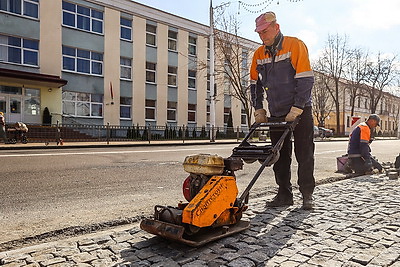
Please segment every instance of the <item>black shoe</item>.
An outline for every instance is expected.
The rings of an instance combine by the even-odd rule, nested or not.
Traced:
[[[267,202],[267,206],[270,207],[276,207],[289,206],[294,204],[293,200],[293,196],[291,195],[280,194],[278,193],[272,200],[272,201]]]
[[[313,200],[312,195],[305,195],[307,196],[303,196],[303,202],[302,209],[307,210],[312,210],[314,206],[314,204]]]

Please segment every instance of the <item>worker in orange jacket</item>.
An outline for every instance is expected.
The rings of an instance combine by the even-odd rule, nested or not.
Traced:
[[[267,121],[266,111],[263,107],[263,101],[266,95],[270,117],[285,118],[285,121],[294,121],[296,117],[300,116],[300,120],[293,133],[294,137],[294,150],[298,165],[298,185],[303,197],[303,209],[313,209],[313,200],[312,195],[315,187],[314,170],[314,157],[313,122],[311,100],[311,92],[314,82],[314,76],[310,64],[307,48],[303,42],[295,37],[283,36],[280,30],[280,26],[277,22],[275,12],[266,12],[256,19],[256,31],[263,43],[254,53],[250,71],[251,95],[252,105],[255,109],[255,122],[260,123]],[[293,205],[293,197],[291,181],[291,165],[292,149],[291,136],[287,135],[281,150],[279,159],[274,165],[275,180],[279,187],[278,194],[267,204],[272,207]],[[284,132],[271,131],[271,141],[274,146]]]
[[[363,174],[370,173],[374,169],[382,170],[382,166],[371,156],[371,152],[370,145],[372,139],[371,136],[371,130],[378,126],[380,122],[380,117],[376,114],[371,114],[365,122],[361,123],[354,129],[350,135],[348,146],[348,151],[349,164],[350,168],[358,174]]]

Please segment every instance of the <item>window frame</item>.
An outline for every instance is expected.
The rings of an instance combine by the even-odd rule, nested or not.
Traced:
[[[149,46],[153,47],[157,47],[157,26],[152,24],[146,23],[146,45]],[[150,37],[154,38],[154,43],[149,43],[148,37]],[[150,27],[151,28],[154,27],[154,31],[150,31]]]
[[[167,83],[169,87],[177,87],[178,83],[177,85],[178,78],[177,75],[178,71],[178,67],[172,66],[168,66],[168,72]],[[170,77],[172,80],[173,76],[175,81],[174,84],[170,83]]]
[[[157,82],[157,63],[146,61],[146,73],[145,82],[149,84],[156,84]],[[148,74],[153,74],[154,76],[154,81],[152,80],[148,80]],[[154,70],[153,68],[149,68],[150,64],[153,66],[154,64]]]
[[[31,19],[39,20],[40,16],[40,5],[39,0],[21,0],[20,3],[19,9],[20,13],[11,11],[10,8],[10,1],[12,0],[5,0],[6,2],[6,9],[0,9],[0,12],[3,12],[8,13],[13,15],[25,17]],[[37,16],[33,16],[26,14],[26,4],[30,4],[36,7],[36,10]]]
[[[187,119],[188,123],[195,123],[197,120],[196,115],[197,117],[197,104],[188,104],[187,109],[188,107]],[[195,117],[194,118],[194,120],[191,120],[191,116]],[[191,109],[191,107],[193,108],[194,106],[194,109]]]
[[[132,23],[132,19],[128,19],[123,17],[120,17],[120,39],[126,41],[132,41],[132,34],[133,30]],[[130,35],[129,38],[127,38],[123,37],[123,29],[128,30],[130,31]],[[123,24],[123,20],[124,20],[130,23],[130,26],[126,25]]]
[[[0,34],[0,50],[3,46],[7,51],[4,55],[8,57],[3,60],[0,57],[0,62],[25,66],[35,67],[39,67],[40,63],[39,61],[40,57],[39,50],[39,41],[37,40],[18,37]],[[32,64],[26,63],[26,53],[35,53],[36,57],[36,64]],[[25,43],[28,41],[31,42],[35,42],[37,49],[30,47],[25,47]],[[19,60],[20,61],[11,61],[10,58],[17,55]],[[14,51],[18,50],[19,54],[10,53],[10,49],[14,50]],[[1,37],[4,37],[4,44],[1,40]],[[14,43],[20,43],[18,44],[13,44],[12,39],[15,39]]]
[[[120,57],[120,78],[121,80],[132,81],[132,58],[122,57]],[[123,69],[125,69],[129,70],[129,76],[131,77],[123,77]],[[123,64],[123,59],[124,61],[129,60],[130,65]]]
[[[104,95],[100,94],[94,94],[81,92],[67,91],[63,91],[62,94],[62,114],[74,117],[85,118],[103,118],[104,116]],[[85,104],[89,106],[89,116],[82,115],[78,115],[78,111],[79,107],[85,105]],[[69,104],[73,104],[74,108],[74,114],[66,113],[65,112],[64,105]],[[101,116],[99,116],[93,115],[94,110],[94,106],[100,106]],[[93,99],[95,95],[101,97],[101,102],[99,102],[94,99]],[[80,99],[80,96],[83,96],[86,95],[90,97],[86,100],[82,99]],[[65,97],[66,93],[71,95],[71,99],[66,99]]]
[[[178,36],[178,32],[170,29],[169,31],[168,29],[168,51],[177,52],[178,50],[177,51]],[[173,45],[172,46],[176,47],[171,49],[171,44],[175,44]],[[171,36],[171,34],[175,34],[177,36]]]
[[[188,55],[191,56],[197,56],[197,37],[191,36],[189,34],[188,41]],[[192,51],[193,49],[194,51],[194,52]],[[194,43],[193,41],[194,39]]]
[[[190,70],[189,68],[188,73],[188,90],[197,90],[197,71],[195,70]],[[194,86],[191,85],[194,83]]]
[[[157,100],[147,99],[145,99],[145,120],[148,121],[156,121],[157,117],[157,111],[156,107],[157,103]],[[148,118],[148,111],[152,111],[150,112],[154,113],[154,118]],[[154,105],[149,105],[147,104],[153,103],[154,101]]]
[[[177,120],[177,111],[178,103],[175,101],[167,101],[167,122],[176,122]],[[170,114],[173,114],[174,119],[171,119],[169,118]]]
[[[120,119],[123,120],[131,120],[132,118],[132,97],[120,97]],[[122,114],[122,108],[126,108],[129,109],[129,117],[123,117]],[[126,102],[122,100],[130,100]]]
[[[104,69],[103,71],[104,63],[104,55],[105,54],[94,51],[81,49],[73,47],[63,45],[62,48],[62,71],[76,73],[86,75],[90,75],[94,76],[103,77]],[[83,63],[83,61],[88,61],[89,63],[89,72],[78,71],[79,67],[79,62]],[[65,59],[74,60],[74,70],[66,69],[65,66]],[[101,74],[95,73],[94,70],[94,64],[100,64],[101,66]],[[67,49],[74,49],[74,55],[69,55],[64,53],[64,48]],[[99,60],[92,57],[96,56],[97,55],[101,55],[101,60]],[[89,57],[85,57],[81,55],[86,53],[88,53],[86,52],[89,52]],[[81,56],[78,55],[80,52]]]
[[[99,10],[92,8],[73,3],[63,0],[62,3],[62,26],[71,28],[100,35],[104,35],[104,11]],[[89,19],[89,30],[82,27],[78,27],[79,22],[79,18],[84,18]],[[73,16],[74,20],[73,25],[67,24],[65,20],[66,16],[65,15]],[[95,23],[101,23],[101,32],[94,30]],[[68,9],[64,6],[64,3],[75,7],[73,11]],[[82,10],[89,10],[89,14],[84,14]],[[101,18],[98,18],[96,13],[101,14]],[[78,11],[81,9],[81,12]]]

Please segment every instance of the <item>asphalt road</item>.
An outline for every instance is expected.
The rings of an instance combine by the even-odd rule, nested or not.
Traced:
[[[89,225],[110,221],[130,219],[152,214],[154,204],[174,205],[183,199],[181,187],[183,181],[187,176],[182,166],[185,156],[200,153],[217,154],[224,157],[229,156],[234,145],[220,144],[207,145],[147,147],[106,148],[47,150],[2,150],[0,156],[1,167],[0,190],[0,244],[9,241],[24,238],[67,227]],[[330,142],[316,142],[316,157],[315,176],[317,180],[341,176],[336,173],[336,157],[345,153],[347,142],[341,141]],[[399,152],[400,140],[384,140],[372,143],[373,154],[381,161],[394,161]],[[255,185],[251,193],[251,198],[263,192],[271,192],[276,188],[271,167],[267,168]],[[250,165],[245,165],[244,170],[237,172],[239,191],[244,189],[259,167],[258,162]],[[292,172],[296,178],[296,164],[294,160]]]

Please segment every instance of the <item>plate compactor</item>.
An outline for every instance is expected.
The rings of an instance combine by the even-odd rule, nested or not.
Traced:
[[[216,155],[200,154],[186,157],[183,164],[184,170],[190,174],[183,182],[183,194],[187,202],[181,202],[176,207],[156,205],[154,212],[154,218],[142,220],[140,227],[147,232],[194,247],[201,246],[209,242],[243,231],[249,227],[250,222],[246,220],[241,220],[243,212],[247,209],[248,198],[250,190],[265,168],[275,163],[279,158],[279,152],[287,135],[291,133],[298,122],[298,117],[294,122],[270,121],[266,123],[254,123],[249,132],[238,146],[234,148],[231,157],[225,158]],[[234,172],[243,169],[243,161],[247,163],[260,162],[261,166],[239,198],[238,189]],[[249,140],[255,131],[263,132],[274,131],[283,131],[282,136],[275,145],[258,145],[250,144]]]

